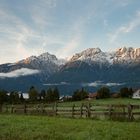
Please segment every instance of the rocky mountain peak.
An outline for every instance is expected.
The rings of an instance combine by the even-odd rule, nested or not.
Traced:
[[[35,56],[31,56],[29,57],[24,59],[17,62],[15,63],[18,64],[29,64],[34,60],[38,58]]]
[[[118,51],[110,53],[107,52],[103,52],[99,49],[101,48],[90,48],[85,50],[80,53],[75,54],[70,60],[70,62],[73,61],[83,61],[89,63],[89,64],[94,63],[106,63],[111,64],[115,63],[128,64],[135,62],[139,62],[140,60],[140,48],[135,49],[131,47],[123,47],[118,49],[116,50]]]
[[[85,50],[80,53],[76,53],[70,60],[71,61],[75,61],[79,59],[80,60],[81,60],[92,57],[102,52],[100,49],[101,48],[89,48]]]
[[[100,48],[89,48],[85,50],[81,53],[84,55],[88,55],[86,56],[97,54],[101,52],[102,52]]]
[[[54,61],[58,60],[56,56],[51,54],[47,52],[44,53],[37,57],[40,59],[44,61]]]
[[[116,57],[121,60],[132,60],[139,59],[140,57],[140,48],[137,48],[135,49],[131,47],[128,48],[124,47],[123,48],[119,48],[116,52]]]
[[[136,48],[135,50],[134,48],[134,54],[136,58],[140,58],[140,48]]]

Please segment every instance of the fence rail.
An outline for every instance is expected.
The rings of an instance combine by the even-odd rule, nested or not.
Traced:
[[[24,114],[44,115],[53,116],[60,116],[76,118],[104,118],[117,119],[115,120],[122,119],[135,120],[139,119],[140,121],[140,105],[134,105],[130,104],[126,105],[97,105],[85,104],[81,104],[81,106],[77,106],[74,104],[71,106],[59,106],[57,103],[49,105],[45,104],[27,105],[28,104],[20,105],[1,105],[0,107],[0,111],[1,113]]]

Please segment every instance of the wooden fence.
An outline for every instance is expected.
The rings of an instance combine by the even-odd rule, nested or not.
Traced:
[[[134,105],[130,104],[126,105],[100,105],[84,104],[79,105],[81,106],[77,106],[74,104],[71,106],[61,106],[61,104],[54,103],[56,104],[37,104],[31,105],[27,104],[21,105],[6,105],[0,106],[0,112],[3,113],[11,113],[33,115],[39,115],[58,116],[66,117],[79,118],[106,118],[119,120],[120,119],[135,120],[139,119],[140,121],[140,105]]]

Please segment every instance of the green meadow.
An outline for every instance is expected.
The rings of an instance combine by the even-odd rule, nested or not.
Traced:
[[[60,118],[56,117],[38,116],[13,115],[0,115],[0,140],[138,140],[140,137],[140,122],[127,122],[109,121],[85,119],[80,119]]]
[[[1,114],[0,117],[0,140],[138,140],[140,137],[140,121],[129,122],[127,121],[117,121],[93,119],[80,119],[56,117],[52,117],[37,115],[38,116],[28,115],[23,115],[5,114]],[[103,104],[101,105],[112,104],[140,104],[140,100],[127,99],[123,99],[119,98],[120,99],[104,99],[87,101],[69,102],[59,103],[58,106],[71,106],[74,104],[79,107],[82,103],[89,103],[94,105]]]
[[[120,105],[118,104],[128,105],[129,104],[140,105],[140,100],[138,99],[124,98],[108,98],[106,99],[99,99],[97,100],[93,99],[88,101],[88,100],[79,101],[73,102],[64,102],[59,104],[59,105],[64,106],[72,106],[74,104],[78,106],[82,104],[83,103],[89,103],[93,105],[108,105],[115,104]]]

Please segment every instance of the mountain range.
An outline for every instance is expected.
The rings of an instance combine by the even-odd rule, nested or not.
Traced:
[[[69,60],[62,59],[58,59],[56,56],[51,54],[47,52],[42,54],[39,56],[32,56],[14,63],[8,63],[0,65],[0,88],[8,90],[18,90],[26,92],[28,91],[29,87],[33,85],[39,89],[45,89],[51,86],[57,86],[62,94],[71,94],[75,89],[83,87],[90,91],[96,91],[98,87],[105,86],[109,86],[113,91],[123,86],[127,86],[135,88],[138,88],[140,84],[140,48],[128,48],[124,47],[120,48],[113,52],[104,52],[99,48],[90,48],[83,51],[79,53],[74,54]]]

